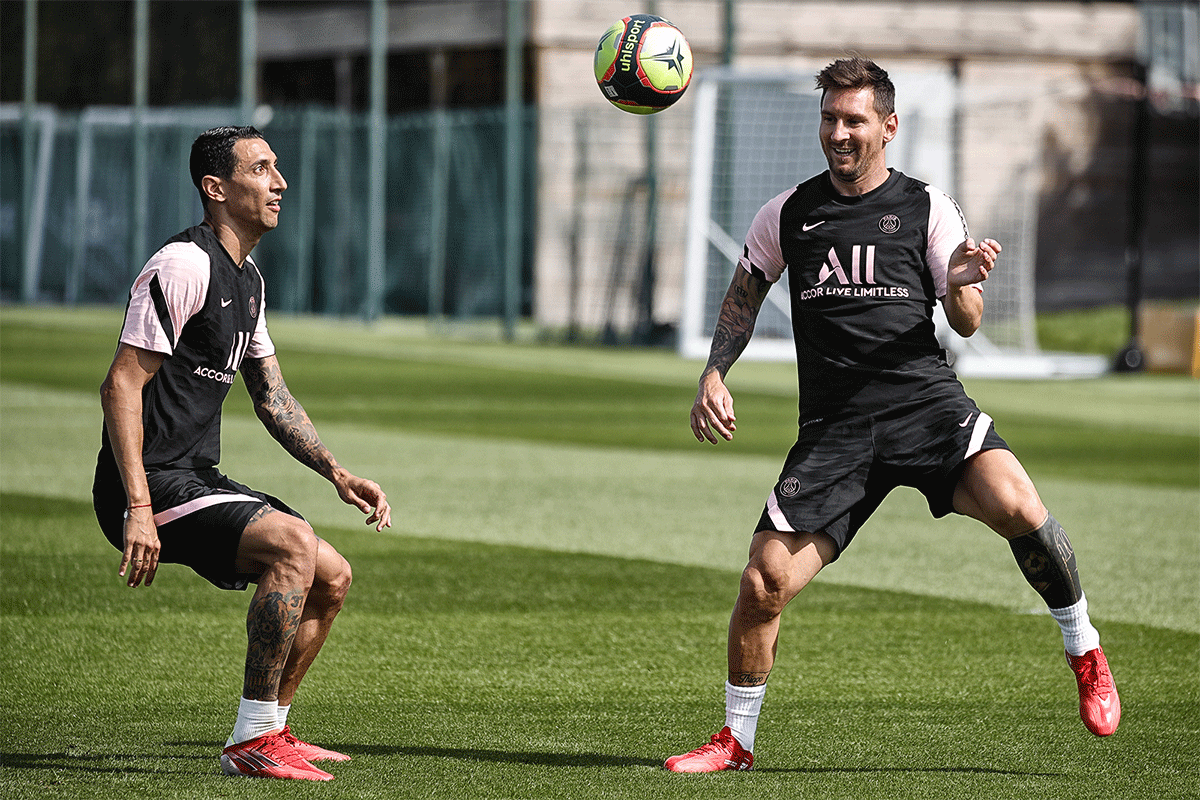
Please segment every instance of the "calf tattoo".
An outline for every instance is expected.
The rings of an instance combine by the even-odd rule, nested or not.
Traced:
[[[1075,554],[1065,531],[1052,515],[1048,515],[1042,525],[1029,533],[1009,540],[1010,547],[1024,576],[1031,586],[1043,597],[1049,608],[1056,609],[1072,606],[1082,598],[1083,594],[1077,572]]]
[[[746,672],[730,673],[729,681],[732,685],[746,687],[763,685],[767,682],[770,672]]]
[[[304,605],[305,595],[301,590],[286,592],[270,592],[252,601],[247,620],[248,643],[243,695],[248,699],[273,700],[277,698],[279,682],[297,630]]]

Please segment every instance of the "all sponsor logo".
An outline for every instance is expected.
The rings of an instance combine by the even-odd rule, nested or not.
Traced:
[[[841,285],[876,285],[875,272],[875,258],[876,248],[873,244],[868,246],[852,245],[850,263],[844,267],[834,248],[830,248],[825,264],[823,264],[819,274],[818,286],[825,284],[832,276]]]
[[[805,301],[825,297],[867,298],[888,299],[909,297],[909,288],[901,286],[879,286],[876,276],[876,245],[852,245],[848,262],[843,263],[835,248],[831,247],[819,271],[817,283],[811,288],[801,291],[800,300]]]

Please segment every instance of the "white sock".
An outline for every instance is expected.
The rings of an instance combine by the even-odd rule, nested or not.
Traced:
[[[277,717],[278,727],[282,729],[287,726],[287,719],[290,709],[291,704],[286,705],[277,705]]]
[[[277,707],[277,701],[258,701],[241,697],[238,712],[230,743],[241,743],[279,729]]]
[[[745,750],[753,752],[756,729],[766,688],[765,684],[754,686],[735,686],[727,681],[725,685],[726,691],[726,726],[729,727],[734,737]]]
[[[1065,649],[1070,655],[1079,656],[1099,646],[1099,633],[1089,620],[1087,598],[1083,595],[1077,603],[1069,607],[1058,609],[1050,609],[1050,614],[1058,623],[1062,631]]]

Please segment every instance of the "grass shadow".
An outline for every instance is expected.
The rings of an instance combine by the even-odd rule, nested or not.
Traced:
[[[161,753],[143,753],[74,754],[67,752],[43,753],[15,753],[5,752],[0,754],[0,768],[24,770],[49,770],[99,774],[195,774],[194,763],[211,759],[215,762],[215,756],[204,754],[174,754],[165,756]],[[158,766],[140,766],[135,762],[151,761]]]

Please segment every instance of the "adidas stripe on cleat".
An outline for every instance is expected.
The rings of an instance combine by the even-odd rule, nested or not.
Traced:
[[[339,752],[323,748],[298,739],[292,733],[289,724],[282,729],[280,735],[306,760],[310,762],[321,761],[347,761],[352,760],[350,756]]]
[[[664,768],[670,771],[684,773],[703,773],[727,770],[750,770],[753,763],[753,755],[739,744],[732,734],[730,729],[727,725],[718,733],[712,736],[709,743],[687,753],[668,758],[664,764]]]
[[[221,757],[222,770],[226,775],[267,778],[324,781],[332,780],[334,776],[310,764],[283,736],[281,732],[274,732],[243,742],[227,746]]]

